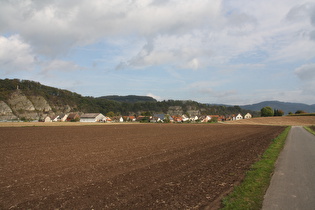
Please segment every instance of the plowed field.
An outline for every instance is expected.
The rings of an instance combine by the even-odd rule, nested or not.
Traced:
[[[271,142],[285,127],[275,126],[239,125],[220,125],[137,124],[129,125],[46,127],[0,127],[0,151],[1,155],[0,182],[0,209],[107,209],[181,209],[218,208],[220,204],[220,199],[241,181],[252,163],[258,160],[261,155]]]
[[[281,117],[262,117],[247,119],[240,120],[234,121],[227,121],[224,123],[235,124],[242,124],[261,125],[274,125],[293,126],[308,126],[315,125],[315,116],[283,116]]]

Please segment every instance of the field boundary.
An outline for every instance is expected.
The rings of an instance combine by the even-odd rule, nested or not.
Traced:
[[[261,160],[253,164],[250,170],[246,173],[246,177],[240,185],[235,187],[233,191],[228,196],[223,199],[223,208],[221,208],[225,210],[234,209],[261,209],[265,193],[270,183],[273,172],[275,168],[275,163],[283,147],[284,147],[285,141],[292,126],[289,126],[277,137],[273,141],[273,142],[265,152],[262,157]]]
[[[304,129],[313,134],[314,135],[315,135],[315,131],[311,128],[307,126],[304,126]]]

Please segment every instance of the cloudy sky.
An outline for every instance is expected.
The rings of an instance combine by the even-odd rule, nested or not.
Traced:
[[[181,0],[10,0],[0,0],[0,77],[33,80],[46,85],[73,91],[85,96],[124,95],[145,95],[152,96],[158,100],[193,100],[204,103],[220,103],[238,105],[250,104],[268,100],[274,100],[315,104],[315,0],[197,0],[191,1]]]

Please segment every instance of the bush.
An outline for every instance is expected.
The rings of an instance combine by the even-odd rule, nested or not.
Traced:
[[[294,113],[297,114],[305,114],[308,113],[302,110],[298,110]]]

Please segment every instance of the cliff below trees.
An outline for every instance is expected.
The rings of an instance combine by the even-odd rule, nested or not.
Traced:
[[[61,90],[42,85],[38,83],[31,81],[23,80],[21,81],[16,79],[12,80],[7,79],[3,80],[0,80],[0,121],[15,120],[38,120],[42,119],[48,115],[50,116],[55,115],[62,113],[66,113],[71,111],[75,111],[76,105],[72,102],[70,106],[64,99],[65,97],[63,91],[71,93],[69,91]],[[60,92],[63,97],[59,98],[56,93]]]
[[[71,111],[71,107],[66,105],[61,106],[57,106],[53,104],[53,109],[50,105],[46,99],[42,96],[38,95],[26,96],[21,90],[17,89],[10,94],[6,101],[0,101],[0,121],[23,119],[21,120],[38,120],[42,119],[48,115],[54,115],[62,113]]]

